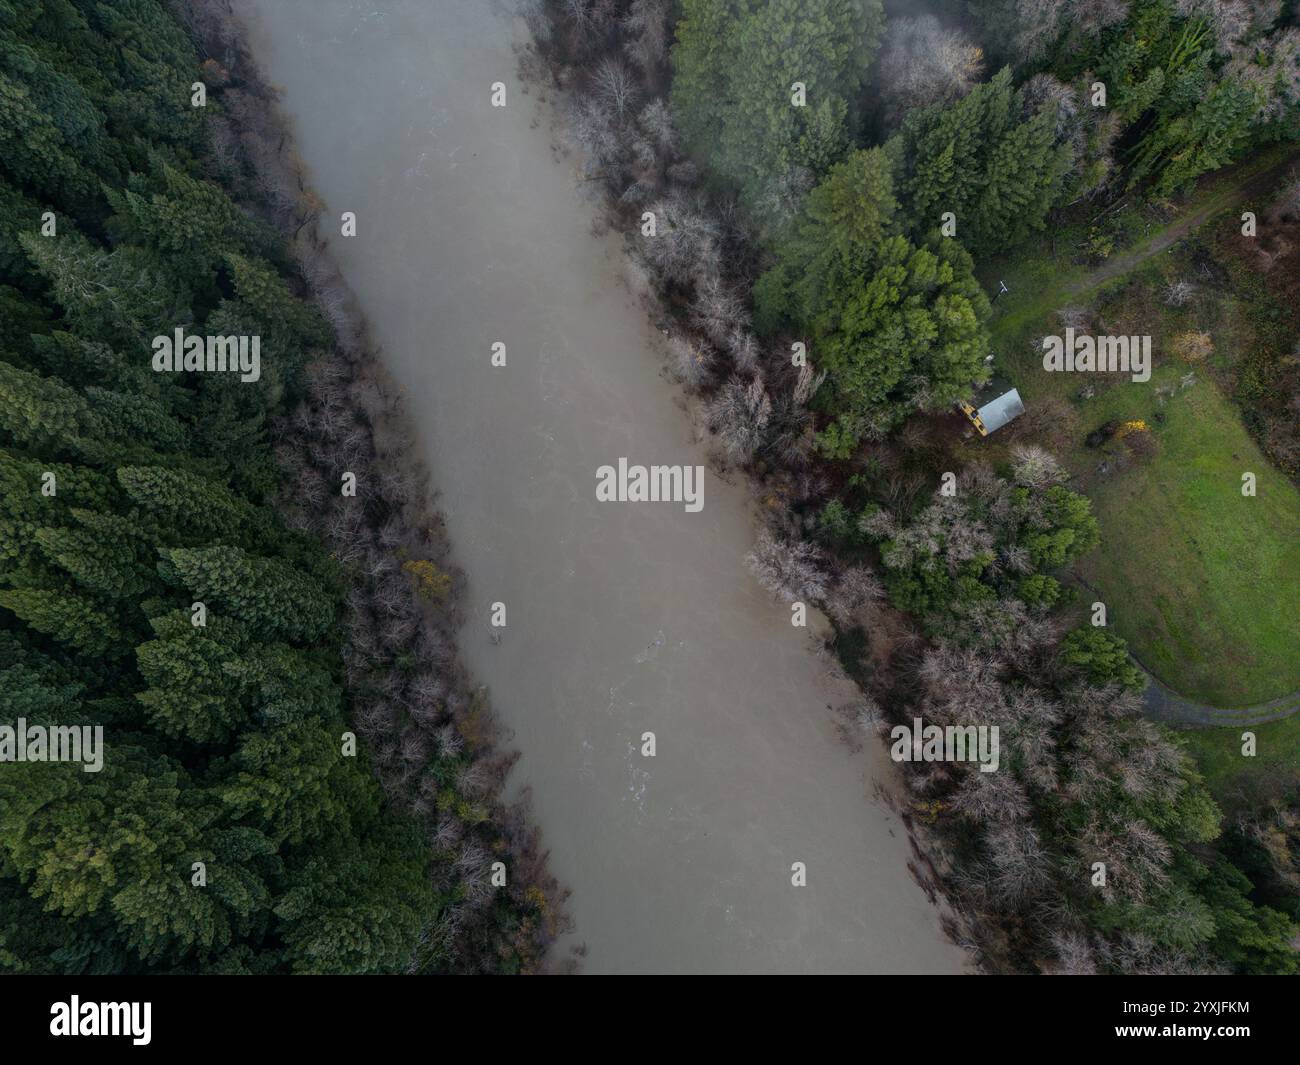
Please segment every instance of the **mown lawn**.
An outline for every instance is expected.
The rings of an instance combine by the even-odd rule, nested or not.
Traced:
[[[1109,623],[1128,641],[1140,659],[1170,686],[1185,696],[1225,708],[1269,700],[1300,689],[1300,492],[1269,465],[1244,428],[1235,408],[1205,376],[1163,404],[1164,424],[1156,424],[1155,384],[1179,382],[1186,367],[1165,367],[1145,386],[1129,384],[1106,391],[1090,404],[1090,421],[1141,418],[1151,425],[1158,444],[1155,455],[1108,479],[1092,477],[1087,488],[1103,531],[1103,545],[1079,564],[1079,573],[1100,591],[1109,605]],[[1256,497],[1242,496],[1242,473],[1256,474]]]

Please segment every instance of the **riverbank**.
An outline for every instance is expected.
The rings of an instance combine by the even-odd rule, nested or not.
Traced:
[[[753,537],[747,492],[709,473],[702,513],[667,505],[597,504],[595,470],[608,462],[702,465],[706,447],[681,413],[675,386],[661,376],[662,343],[625,287],[619,237],[591,235],[591,214],[552,144],[550,111],[514,75],[522,28],[481,4],[362,6],[339,3],[240,3],[251,19],[254,47],[283,94],[312,183],[329,205],[321,220],[415,421],[468,582],[464,651],[473,675],[485,679],[522,755],[513,784],[531,789],[556,874],[571,887],[576,930],[565,947],[584,947],[590,971],[957,971],[966,961],[941,931],[939,912],[909,878],[906,830],[888,806],[861,801],[894,770],[876,744],[855,758],[840,741],[833,709],[857,694],[812,654],[802,631],[756,587],[742,563]],[[357,237],[338,235],[343,211],[356,212]],[[503,630],[488,624],[495,602],[507,608]],[[805,863],[808,887],[792,885],[794,863]],[[505,87],[507,106],[491,108],[494,82]],[[506,366],[491,365],[496,343],[505,344]],[[642,755],[645,733],[655,733],[656,755]]]

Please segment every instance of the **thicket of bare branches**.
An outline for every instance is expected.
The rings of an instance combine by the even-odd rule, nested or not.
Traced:
[[[1149,799],[1172,800],[1184,786],[1185,754],[1141,714],[1137,697],[1117,689],[1095,688],[1042,667],[1052,658],[1056,635],[1040,628],[1010,644],[1005,637],[975,647],[942,641],[923,654],[914,673],[920,696],[912,712],[935,724],[1000,726],[1002,770],[989,774],[966,762],[925,765],[920,793],[970,824],[978,853],[954,874],[978,940],[990,917],[1014,918],[1043,953],[1043,971],[1090,972],[1104,965],[1121,972],[1212,971],[1215,963],[1204,953],[1162,953],[1126,936],[1114,941],[1099,934],[1082,919],[1097,889],[1112,903],[1142,905],[1170,885],[1174,849],[1156,828],[1112,799],[1116,785],[1136,803]],[[1046,807],[1074,810],[1070,821],[1056,821],[1046,839],[1040,830],[1043,797],[1056,796]],[[1106,880],[1100,888],[1090,879],[1099,861],[1106,864]]]

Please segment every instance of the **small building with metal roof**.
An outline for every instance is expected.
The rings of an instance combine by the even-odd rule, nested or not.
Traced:
[[[1025,412],[1025,406],[1017,390],[1006,382],[995,379],[986,384],[970,401],[959,401],[957,406],[982,436],[986,436],[1007,424]]]

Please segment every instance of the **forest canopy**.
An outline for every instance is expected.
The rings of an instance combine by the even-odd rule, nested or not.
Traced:
[[[355,373],[336,351],[335,331],[302,295],[306,290],[257,179],[270,113],[255,84],[201,61],[189,31],[160,0],[0,0],[0,723],[13,729],[73,728],[104,737],[98,772],[72,761],[4,760],[0,778],[0,970],[16,973],[359,973],[449,969],[507,971],[537,964],[539,939],[529,929],[545,898],[486,891],[489,849],[513,861],[472,750],[447,708],[460,697],[452,652],[430,653],[414,585],[399,564],[428,566],[427,583],[444,580],[403,524],[411,486],[370,475],[371,426],[364,412],[341,409],[339,388]],[[179,330],[198,338],[256,338],[261,374],[153,371],[151,342]],[[384,684],[393,709],[355,722],[365,662],[367,684]],[[385,648],[375,647],[366,597],[384,579]],[[333,495],[339,536],[327,551],[319,519]],[[236,93],[195,106],[194,86],[206,80]],[[301,487],[315,462],[333,479],[332,493]],[[350,500],[338,488],[340,458],[363,486]],[[232,153],[232,120],[247,124]]]

